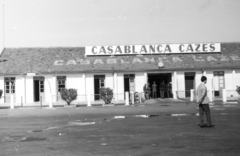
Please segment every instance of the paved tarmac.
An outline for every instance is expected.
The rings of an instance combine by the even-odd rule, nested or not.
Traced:
[[[130,106],[110,106],[88,107],[59,107],[52,109],[29,108],[7,109],[0,109],[0,156],[92,156],[176,156],[234,156],[240,155],[240,150],[239,146],[240,142],[240,121],[240,105],[235,103],[224,104],[220,103],[211,105],[212,117],[213,122],[216,126],[213,128],[200,128],[198,125],[198,114],[197,105],[193,103],[177,102],[164,102],[160,100],[151,100],[141,104]]]

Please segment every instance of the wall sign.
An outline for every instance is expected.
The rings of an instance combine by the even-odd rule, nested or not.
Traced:
[[[221,52],[221,44],[219,43],[198,43],[196,44],[167,44],[147,45],[129,45],[109,46],[86,46],[85,51],[85,56],[104,55],[125,55],[152,54],[159,54],[178,53],[208,53]]]
[[[55,60],[53,64],[57,66],[66,65],[68,66],[73,65],[87,65],[94,64],[92,65],[99,64],[127,64],[146,63],[157,63],[161,62],[160,65],[161,68],[161,64],[162,62],[163,67],[166,62],[173,63],[186,63],[186,61],[203,62],[216,62],[220,61],[221,62],[236,61],[240,61],[240,56],[236,55],[227,56],[225,55],[212,56],[208,56],[205,58],[201,57],[203,56],[198,56],[186,55],[184,59],[178,56],[169,57],[169,58],[164,56],[160,57],[153,57],[149,58],[145,57],[138,58],[140,57],[134,57],[129,59],[125,58],[118,58],[120,59],[114,58],[107,58],[106,60],[104,59],[98,58],[98,57],[90,59],[89,58],[83,59],[79,59],[77,58],[69,60]]]

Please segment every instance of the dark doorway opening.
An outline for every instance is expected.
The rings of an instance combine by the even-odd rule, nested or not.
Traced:
[[[130,94],[131,92],[135,92],[135,75],[133,74],[125,74],[124,77],[124,93],[127,92]],[[124,96],[125,98],[125,93]]]
[[[191,91],[190,93],[191,89],[194,89],[195,83],[195,72],[188,72],[186,73],[185,74],[185,89],[186,97],[190,97]]]
[[[36,76],[33,78],[33,82],[34,96],[34,102],[36,102],[40,101],[40,100],[45,98],[44,95],[44,77],[40,76]]]
[[[96,100],[100,100],[100,88],[105,87],[105,75],[94,75],[94,99]]]
[[[135,92],[135,81],[134,83],[135,79],[135,75],[133,74],[125,74],[124,77],[124,92]]]
[[[36,102],[40,101],[40,94],[39,90],[40,88],[39,84],[39,80],[34,80],[34,102]]]
[[[149,82],[151,89],[151,93],[152,91],[152,86],[154,82],[157,86],[157,98],[160,98],[161,97],[160,92],[160,83],[161,85],[162,87],[163,85],[161,83],[164,83],[165,88],[164,86],[163,95],[162,98],[172,98],[173,94],[172,96],[172,74],[170,73],[151,73],[153,74],[148,74],[148,84]],[[149,96],[152,97],[152,95]]]
[[[131,91],[130,90],[129,82],[129,78],[125,78],[124,76],[124,93],[127,92]]]

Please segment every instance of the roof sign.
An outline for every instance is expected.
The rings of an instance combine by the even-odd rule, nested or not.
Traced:
[[[208,53],[221,52],[221,44],[219,43],[199,43],[195,44],[167,44],[147,45],[129,45],[109,46],[86,46],[85,56],[104,55],[124,55],[153,54],[162,54],[181,53]]]

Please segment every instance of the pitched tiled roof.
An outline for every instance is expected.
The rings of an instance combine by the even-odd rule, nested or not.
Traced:
[[[85,57],[85,47],[75,47],[29,48],[5,48],[2,53],[0,59],[0,75],[15,74],[20,74],[26,72],[55,73],[59,74],[64,73],[79,73],[83,72],[90,73],[109,72],[132,71],[149,71],[172,70],[185,70],[208,69],[240,69],[240,43],[221,43],[221,53],[213,53],[191,54],[168,54],[132,56],[97,56]],[[159,68],[158,61],[162,61],[164,65],[163,68]]]

